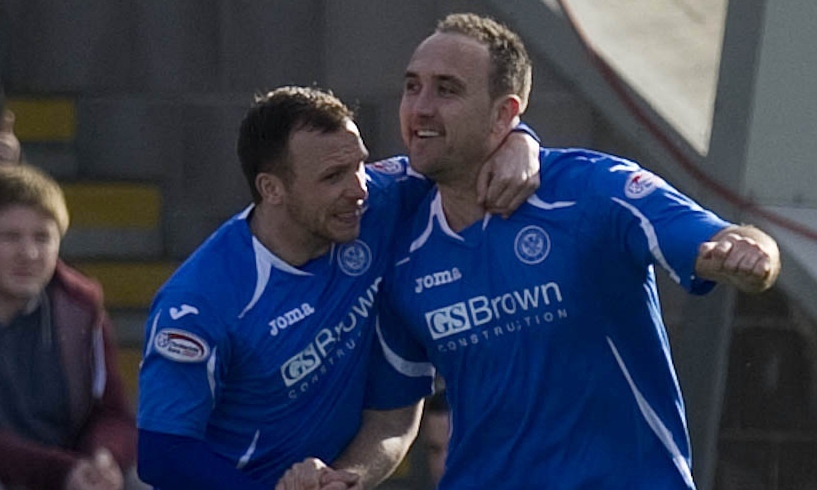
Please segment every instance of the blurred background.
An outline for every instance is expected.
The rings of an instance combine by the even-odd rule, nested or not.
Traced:
[[[177,266],[218,224],[250,201],[234,150],[238,124],[254,93],[285,84],[313,84],[330,89],[357,109],[358,121],[374,159],[402,152],[397,114],[404,68],[416,44],[449,12],[468,11],[491,15],[521,33],[534,60],[534,88],[526,118],[548,146],[583,146],[634,158],[727,219],[760,225],[780,242],[784,266],[778,287],[751,298],[722,288],[705,298],[691,298],[660,276],[661,296],[689,416],[696,480],[701,489],[817,489],[817,162],[817,64],[815,56],[817,3],[812,0],[416,0],[412,1],[246,0],[1,0],[0,5],[0,70],[5,104],[14,111],[25,158],[55,175],[65,188],[73,220],[62,254],[70,263],[102,282],[117,327],[123,369],[134,401],[145,314],[153,293]],[[430,487],[421,444],[387,486],[410,490]]]

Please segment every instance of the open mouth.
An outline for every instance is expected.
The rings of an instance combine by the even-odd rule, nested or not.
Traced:
[[[414,132],[415,136],[419,138],[426,138],[439,137],[442,133],[439,131],[427,129],[421,129]]]

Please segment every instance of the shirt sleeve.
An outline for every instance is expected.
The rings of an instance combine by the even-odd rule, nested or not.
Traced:
[[[139,402],[137,425],[140,429],[203,439],[212,408],[219,394],[221,382],[230,352],[226,326],[207,301],[193,296],[188,291],[182,294],[164,291],[160,293],[152,306],[146,327],[146,340],[139,380]]]
[[[240,489],[245,490],[262,490],[267,488],[236,468],[226,460],[213,453],[203,441],[192,438],[139,430],[138,473],[143,481],[166,490],[181,490],[194,488],[200,490]]]
[[[641,267],[658,263],[674,281],[692,293],[702,294],[711,290],[715,283],[697,278],[694,272],[699,246],[719,231],[731,224],[710,211],[705,209],[655,174],[631,162],[612,160],[612,164],[602,168],[596,180],[598,194],[609,200],[607,209],[611,209],[612,219],[618,224],[612,229],[619,230],[614,238]]]
[[[433,392],[433,386],[435,371],[420,343],[413,337],[407,324],[403,323],[388,301],[387,290],[379,303],[378,317],[376,323],[376,336],[371,357],[365,404],[366,408],[380,410],[394,409],[410,405]]]

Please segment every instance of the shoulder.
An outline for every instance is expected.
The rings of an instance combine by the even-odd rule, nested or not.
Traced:
[[[408,157],[400,155],[377,161],[366,164],[365,168],[367,177],[367,183],[370,189],[375,191],[396,186],[408,186],[417,185],[430,187],[431,183],[422,175],[413,170],[410,166]]]
[[[586,149],[569,148],[559,149],[542,149],[541,158],[543,176],[540,191],[544,194],[555,192],[562,195],[569,195],[575,198],[597,196],[607,198],[619,195],[623,197],[641,197],[664,185],[664,181],[657,175],[643,168],[634,161],[614,155]]]
[[[159,290],[156,301],[165,300],[176,301],[182,297],[195,297],[200,300],[222,304],[252,285],[256,273],[252,237],[245,220],[238,214],[223,224],[198,248],[178,268]]]
[[[410,218],[418,205],[432,187],[433,183],[420,174],[410,168],[408,158],[404,156],[398,156],[372,163],[366,165],[366,174],[368,191],[367,208],[368,221],[377,221],[379,229],[391,229],[396,225]]]
[[[400,155],[365,164],[366,174],[374,179],[383,180],[393,180],[406,175],[410,170],[408,157]]]
[[[542,164],[542,170],[547,174],[557,173],[567,177],[586,178],[593,175],[604,175],[611,172],[624,171],[634,171],[642,168],[635,162],[622,157],[589,149],[575,148],[543,148],[540,153],[540,160]]]
[[[231,266],[238,266],[247,259],[252,259],[252,236],[246,218],[248,210],[227,220],[202,243],[182,264],[170,280],[176,282],[188,280],[201,281],[208,277],[212,278],[228,271]]]

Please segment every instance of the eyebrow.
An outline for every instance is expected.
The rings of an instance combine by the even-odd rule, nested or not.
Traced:
[[[447,82],[451,83],[460,89],[464,89],[466,85],[463,80],[458,77],[454,75],[448,75],[444,74],[442,75],[432,75],[432,78],[437,82]],[[404,78],[420,78],[416,72],[410,71],[406,71]]]

